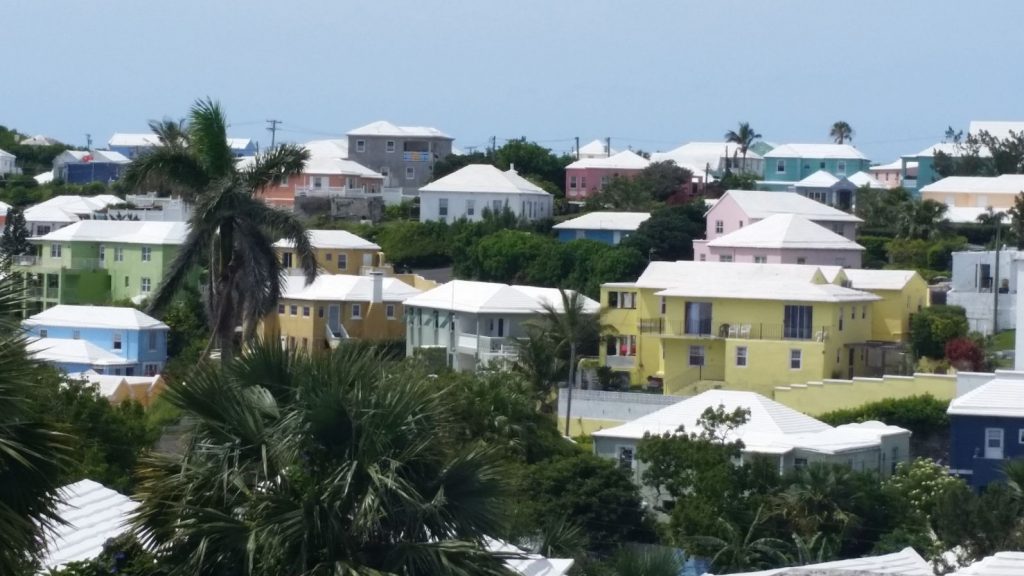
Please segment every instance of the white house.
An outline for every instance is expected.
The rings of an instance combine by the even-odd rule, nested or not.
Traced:
[[[449,365],[458,370],[471,371],[495,361],[512,360],[517,356],[517,339],[528,336],[524,322],[541,318],[546,303],[558,310],[563,309],[559,289],[461,280],[454,280],[410,298],[404,301],[407,326],[407,355],[412,356],[418,349],[431,348],[444,350]],[[600,307],[596,301],[583,297],[586,312],[597,313]]]
[[[745,159],[737,144],[725,142],[689,142],[667,152],[651,153],[651,162],[671,161],[679,166],[690,170],[695,177],[705,182],[709,182],[724,174],[727,169],[733,172],[751,173],[760,176],[763,170],[763,157],[748,148]]]
[[[606,141],[600,139],[596,139],[578,148],[577,153],[578,159],[608,157],[617,154],[617,150],[610,148]]]
[[[73,195],[55,196],[31,207],[27,208],[24,212],[26,223],[30,236],[42,236],[81,220],[93,219],[95,213],[124,202],[121,198],[107,193],[90,197]]]
[[[970,329],[985,334],[992,334],[992,321],[998,301],[998,317],[997,330],[1016,329],[1016,304],[1018,285],[1018,272],[1024,269],[1021,265],[1024,253],[1015,249],[1006,249],[999,252],[998,278],[996,278],[996,251],[965,251],[953,253],[951,289],[947,294],[947,304],[961,306],[965,309]]]
[[[790,568],[790,567],[751,572],[733,573],[733,576],[794,576],[798,575],[809,576],[815,575],[856,576],[934,576],[932,565],[912,548],[908,547],[898,552],[881,555],[832,561]],[[715,576],[709,573],[705,576]]]
[[[553,213],[553,196],[521,176],[513,169],[503,171],[491,165],[472,164],[420,188],[420,222],[437,221],[452,222],[462,218],[472,221],[480,221],[484,210],[501,211],[507,208],[521,220],[533,221],[551,217]]]
[[[45,547],[41,556],[41,566],[45,569],[56,569],[73,562],[85,561],[96,557],[102,552],[104,543],[108,540],[122,535],[130,529],[131,516],[138,506],[137,502],[96,482],[86,479],[62,487],[58,493],[57,515],[65,522],[56,524],[45,532]]]
[[[20,172],[15,164],[16,159],[15,155],[0,149],[0,176],[8,174],[19,174]]]

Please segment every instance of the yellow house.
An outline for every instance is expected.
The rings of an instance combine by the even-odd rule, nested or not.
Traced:
[[[382,271],[389,276],[393,271],[391,265],[385,262],[385,256],[379,245],[344,230],[309,230],[309,237],[315,254],[318,267],[328,274],[341,274],[360,275],[375,271]],[[302,268],[295,253],[294,244],[291,240],[283,239],[274,244],[275,250],[286,273],[294,273]]]
[[[869,292],[882,299],[872,305],[872,322],[871,339],[884,342],[905,342],[909,340],[910,330],[910,317],[929,305],[929,291],[927,283],[915,270],[885,270],[841,269],[848,281],[846,285],[854,289]],[[827,277],[832,276],[831,270],[823,270]]]
[[[703,262],[675,262],[652,262],[636,282],[602,285],[602,303],[608,310],[604,320],[618,330],[601,353],[601,361],[611,368],[628,374],[631,381],[661,383],[666,393],[691,394],[717,387],[755,391],[769,396],[775,386],[839,377],[848,378],[864,373],[873,323],[873,305],[880,297],[841,285],[848,282],[842,270],[836,271],[833,284],[817,266],[800,265]]]
[[[396,278],[385,277],[378,271],[365,276],[343,275],[319,275],[311,285],[306,285],[303,276],[289,276],[279,301],[277,311],[267,316],[261,325],[264,337],[280,337],[285,348],[309,351],[333,348],[344,339],[351,338],[374,340],[395,340],[404,338],[405,329],[403,301],[421,292],[417,289]]]

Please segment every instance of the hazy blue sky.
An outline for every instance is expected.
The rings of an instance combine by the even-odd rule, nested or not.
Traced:
[[[572,138],[613,137],[613,146],[665,150],[689,140],[717,140],[740,120],[748,120],[770,141],[825,142],[830,123],[843,118],[856,128],[855,143],[876,161],[887,162],[940,140],[946,125],[965,127],[971,119],[1024,120],[1024,75],[1020,68],[1024,2],[945,0],[726,0],[625,2],[608,0],[420,1],[353,2],[338,0],[273,1],[163,0],[6,0],[2,11],[4,55],[0,68],[0,124],[84,145],[86,132],[103,144],[113,132],[145,131],[147,119],[184,115],[191,101],[206,94],[221,100],[233,124],[232,134],[270,142],[262,120],[275,117],[285,122],[278,138],[300,141],[340,134],[376,119],[437,127],[456,137],[456,147],[483,146],[492,134],[500,140],[524,135],[557,150],[568,150]]]

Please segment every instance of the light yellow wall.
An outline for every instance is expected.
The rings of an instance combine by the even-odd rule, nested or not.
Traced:
[[[575,437],[585,435],[589,435],[601,430],[618,426],[624,423],[623,421],[595,419],[587,419],[576,417],[578,418],[570,418],[569,437]],[[564,413],[558,421],[558,429],[563,432],[565,420]]]
[[[918,373],[911,376],[885,376],[881,378],[855,378],[851,380],[825,380],[794,386],[776,387],[769,395],[779,402],[799,411],[813,416],[840,409],[855,408],[867,403],[892,398],[903,398],[916,395],[929,394],[941,400],[950,400],[955,396],[956,377],[952,375],[942,375]]]
[[[357,302],[333,301],[307,301],[288,299],[281,299],[279,303],[285,306],[285,314],[279,314],[275,311],[266,317],[262,324],[262,333],[265,339],[274,335],[286,338],[286,342],[291,342],[290,338],[294,338],[295,347],[301,350],[303,337],[307,339],[308,347],[311,351],[325,348],[326,340],[326,326],[329,305],[336,304],[341,305],[341,321],[351,338],[372,340],[401,339],[405,337],[404,306],[398,302],[386,302],[374,304],[367,302],[358,302],[361,307],[361,319],[351,319],[351,305]],[[386,319],[386,307],[389,303],[395,305],[394,319]],[[291,314],[291,305],[297,306],[295,315]],[[304,307],[309,307],[309,316],[304,315]],[[319,309],[324,310],[321,318]]]
[[[905,341],[909,336],[909,321],[910,315],[929,305],[929,292],[927,284],[920,276],[915,274],[911,281],[901,290],[877,290],[873,292],[883,299],[873,305],[874,311],[871,339],[895,342]]]
[[[364,249],[350,249],[346,250],[321,248],[314,248],[317,264],[325,273],[358,275],[363,264],[363,255],[370,255],[370,266],[378,267],[386,266],[384,253],[376,250]],[[283,261],[284,254],[292,252],[292,270],[300,269],[300,263],[292,248],[278,248],[276,250],[279,260]],[[338,254],[345,254],[345,267],[338,267]]]
[[[1016,194],[1009,194],[993,193],[985,194],[962,192],[922,192],[921,196],[923,200],[933,200],[942,204],[951,204],[956,207],[973,207],[982,208],[991,207],[996,210],[1007,209],[1013,207]],[[979,197],[984,196],[984,199]]]

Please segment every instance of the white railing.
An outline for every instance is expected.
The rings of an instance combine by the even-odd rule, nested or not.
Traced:
[[[393,274],[394,272],[393,266],[390,264],[385,264],[381,266],[361,266],[359,270],[359,275],[364,276],[369,275],[375,272],[379,272],[385,275]]]
[[[459,334],[456,340],[456,344],[459,350],[465,352],[475,353],[478,347],[477,340],[477,336],[473,334]]]
[[[616,356],[607,356],[605,364],[607,367],[614,368],[634,368],[636,361],[636,356]]]

